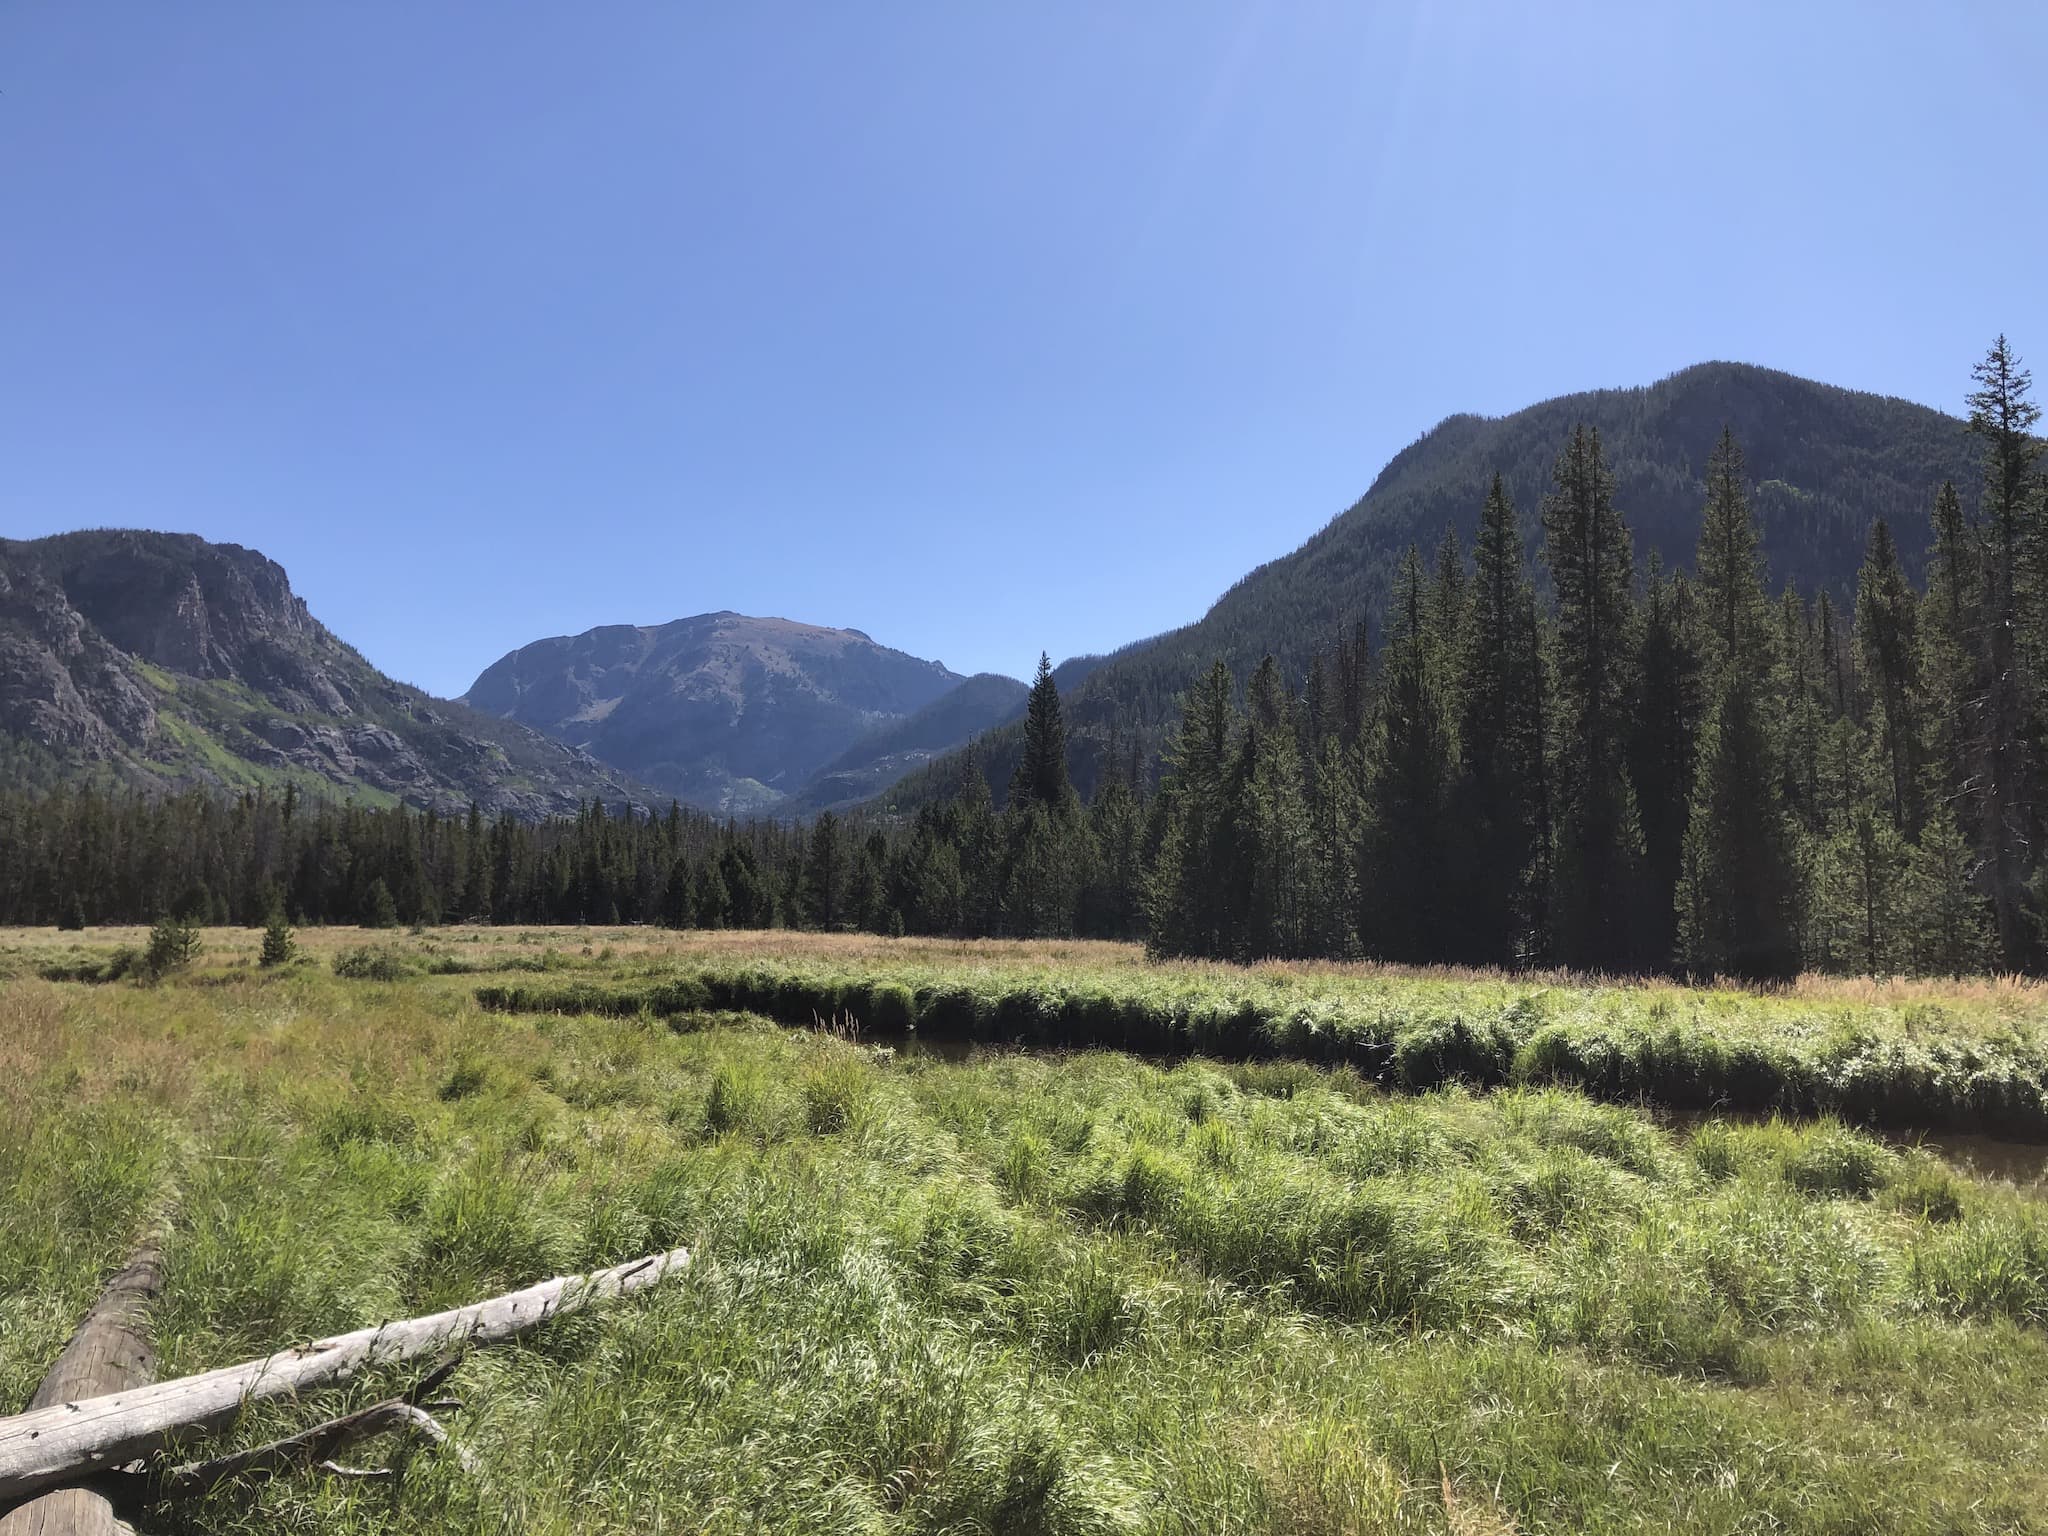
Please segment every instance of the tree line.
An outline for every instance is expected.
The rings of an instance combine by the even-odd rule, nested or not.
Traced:
[[[140,921],[171,911],[212,921],[623,922],[979,935],[1141,937],[1158,953],[1216,957],[1317,956],[1772,978],[1809,968],[1879,972],[2041,969],[2048,942],[2040,789],[2048,742],[2048,510],[2030,378],[2002,336],[1975,370],[1968,425],[1984,456],[1971,501],[1945,483],[1931,506],[1925,584],[1910,582],[1893,529],[1875,521],[1850,611],[1823,592],[1770,596],[1739,443],[1725,431],[1709,462],[1693,573],[1638,569],[1599,433],[1579,427],[1560,446],[1532,560],[1502,480],[1493,480],[1469,557],[1450,532],[1430,557],[1408,550],[1375,646],[1362,618],[1289,680],[1270,657],[1243,680],[1219,661],[1186,692],[1161,764],[1113,753],[1085,805],[1071,783],[1059,692],[1042,657],[1001,809],[977,755],[962,759],[952,791],[907,819],[822,815],[809,825],[723,821],[673,805],[662,817],[590,807],[541,826],[252,794],[233,800],[73,789],[0,798],[0,922]]]

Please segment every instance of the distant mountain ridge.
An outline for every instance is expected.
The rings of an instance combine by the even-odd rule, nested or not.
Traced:
[[[876,643],[866,633],[721,611],[652,626],[612,625],[537,641],[513,651],[484,670],[464,696],[465,704],[539,729],[666,793],[708,809],[732,813],[777,812],[820,771],[869,733],[910,719],[968,681],[943,666]]]
[[[130,783],[244,788],[288,786],[457,813],[474,802],[487,812],[531,818],[572,811],[581,800],[649,804],[649,793],[602,764],[527,728],[436,699],[383,675],[314,618],[281,567],[258,552],[188,534],[97,529],[28,541],[0,540],[0,746],[15,773],[34,782],[96,775]]]
[[[976,674],[914,714],[867,733],[814,775],[806,786],[778,809],[787,814],[806,814],[849,806],[878,793],[935,757],[1022,715],[1030,689],[1019,680],[998,674]]]
[[[1616,483],[1616,503],[1633,530],[1639,567],[1654,553],[1667,567],[1690,568],[1705,494],[1703,474],[1715,437],[1729,425],[1744,451],[1771,584],[1851,598],[1869,528],[1879,516],[1890,521],[1912,579],[1920,579],[1934,493],[1951,478],[1973,504],[1979,459],[1960,419],[1913,402],[1845,389],[1752,365],[1716,362],[1692,366],[1649,386],[1564,395],[1498,418],[1454,414],[1393,457],[1362,498],[1294,551],[1252,570],[1190,625],[1125,646],[1064,697],[1075,781],[1089,793],[1107,764],[1154,758],[1182,690],[1219,656],[1242,678],[1269,652],[1294,685],[1342,628],[1364,618],[1377,633],[1394,571],[1411,542],[1428,554],[1450,526],[1468,554],[1488,483],[1498,470],[1512,495],[1532,563],[1540,546],[1540,508],[1556,457],[1574,424],[1598,428]],[[956,784],[958,765],[942,759],[881,796],[882,808],[904,810]],[[1018,728],[1006,725],[984,742],[984,766],[1000,798],[1021,743]]]

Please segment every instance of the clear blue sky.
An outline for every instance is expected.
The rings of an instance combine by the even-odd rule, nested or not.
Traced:
[[[450,694],[506,649],[544,635],[728,608],[850,626],[968,672],[1107,648],[1193,618],[1247,568],[1287,551],[1361,494],[1388,456],[1451,411],[1502,412],[1574,388],[1643,383],[1705,357],[1745,359],[1957,409],[1971,363],[2001,328],[2048,378],[2048,5],[2012,3],[1314,3],[469,4],[109,4],[13,0],[0,7],[0,534],[137,524],[255,545],[282,562],[316,614],[390,672]]]

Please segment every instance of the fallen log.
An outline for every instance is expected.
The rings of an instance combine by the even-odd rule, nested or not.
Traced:
[[[111,1279],[30,1400],[30,1410],[48,1409],[78,1399],[123,1392],[151,1381],[155,1358],[146,1332],[146,1308],[162,1289],[161,1247],[154,1237],[142,1243],[128,1264]],[[130,1530],[101,1492],[82,1488],[61,1488],[0,1514],[0,1536],[108,1536]]]
[[[688,1264],[688,1252],[678,1249],[584,1275],[565,1276],[465,1307],[351,1332],[215,1371],[45,1407],[0,1420],[0,1504],[89,1477],[231,1421],[247,1403],[294,1394],[344,1380],[364,1370],[436,1352],[500,1341],[526,1332],[548,1320],[647,1289]]]
[[[162,1471],[153,1478],[152,1494],[159,1498],[185,1498],[204,1494],[220,1484],[239,1477],[263,1477],[307,1466],[336,1471],[330,1456],[344,1445],[393,1429],[412,1429],[437,1444],[447,1444],[447,1431],[418,1404],[445,1381],[460,1362],[451,1357],[406,1392],[283,1438],[205,1462],[190,1463]]]

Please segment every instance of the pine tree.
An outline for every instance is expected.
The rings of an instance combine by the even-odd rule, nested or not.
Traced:
[[[1686,837],[1678,898],[1680,958],[1689,969],[1714,976],[1778,977],[1796,974],[1800,960],[1797,930],[1799,884],[1768,710],[1772,662],[1770,628],[1754,522],[1743,490],[1741,456],[1726,430],[1708,468],[1708,497],[1696,559],[1711,699]]]
[[[1845,720],[1834,723],[1853,743],[1843,808],[1809,844],[1809,914],[1803,943],[1808,963],[1819,968],[1882,975],[1909,969],[1915,962],[1907,926],[1913,897],[1911,863],[1915,851],[1899,830],[1890,812],[1887,765],[1875,741]]]
[[[1680,575],[1663,576],[1653,563],[1648,582],[1642,634],[1639,692],[1630,739],[1630,768],[1644,840],[1644,953],[1650,964],[1668,967],[1674,960],[1677,944],[1676,901],[1697,770],[1696,749],[1704,711],[1695,588]]]
[[[729,907],[729,898],[717,860],[709,859],[698,868],[692,884],[691,903],[691,926],[703,929],[719,929],[726,926]]]
[[[686,858],[676,857],[663,884],[659,905],[661,923],[668,928],[682,930],[695,926],[695,893],[698,879]]]
[[[1986,903],[1977,891],[1977,856],[1945,805],[1937,803],[1930,811],[1910,860],[1907,926],[1915,968],[1924,973],[1959,976],[1986,968],[1992,956],[1992,927]]]
[[[1292,710],[1275,660],[1268,654],[1256,670],[1249,691],[1249,710],[1235,780],[1243,787],[1232,817],[1238,824],[1243,865],[1248,877],[1246,927],[1241,948],[1252,957],[1293,956],[1305,953],[1307,927],[1306,902],[1310,870],[1309,823],[1301,758],[1293,727]]]
[[[375,878],[365,892],[361,908],[360,922],[363,927],[379,929],[395,928],[399,925],[400,917],[395,899],[387,882],[380,876]]]
[[[842,925],[847,868],[845,843],[839,818],[829,810],[820,814],[812,826],[804,867],[802,885],[804,914],[810,926],[833,932]]]
[[[1889,809],[1893,825],[1909,837],[1917,836],[1923,813],[1925,727],[1920,676],[1921,648],[1918,626],[1918,605],[1905,577],[1890,530],[1883,519],[1874,521],[1857,592],[1856,638],[1872,693],[1871,727],[1888,782]]]
[[[1028,698],[1024,726],[1024,748],[1010,786],[1009,800],[1012,805],[1035,803],[1054,810],[1065,810],[1073,796],[1068,769],[1066,732],[1049,656],[1042,653]]]
[[[1169,738],[1157,804],[1161,823],[1158,851],[1147,884],[1148,942],[1155,951],[1168,954],[1220,956],[1236,953],[1243,930],[1243,882],[1228,813],[1236,720],[1233,680],[1226,664],[1219,658],[1186,700],[1181,720]]]
[[[1396,961],[1436,962],[1451,958],[1455,923],[1447,877],[1457,858],[1451,834],[1450,797],[1457,771],[1456,725],[1445,673],[1450,646],[1432,625],[1443,609],[1428,599],[1419,551],[1411,546],[1398,576],[1383,664],[1385,673],[1378,727],[1369,760],[1368,813],[1361,878],[1364,909],[1359,930],[1369,952]]]
[[[1929,794],[1937,798],[1969,780],[1976,700],[1981,690],[1977,652],[1980,594],[1972,532],[1953,483],[1943,483],[1931,516],[1933,542],[1928,561],[1928,584],[1923,606],[1921,667],[1931,705],[1928,718],[1930,774]]]
[[[1454,816],[1459,852],[1453,899],[1462,915],[1461,957],[1480,963],[1509,965],[1532,958],[1540,945],[1547,870],[1543,859],[1548,781],[1543,724],[1544,673],[1534,593],[1525,573],[1525,556],[1515,513],[1500,475],[1495,475],[1482,511],[1475,550],[1475,569],[1457,661],[1462,678],[1459,738],[1461,761]]]
[[[287,964],[296,956],[296,945],[293,933],[281,910],[273,913],[265,928],[259,955],[259,967],[270,969]]]
[[[1613,484],[1596,431],[1576,427],[1554,469],[1554,488],[1543,503],[1544,557],[1556,596],[1557,759],[1553,780],[1557,788],[1552,908],[1556,958],[1569,965],[1626,971],[1642,962],[1639,919],[1641,835],[1625,753],[1626,711],[1637,663],[1630,535],[1613,502]]]
[[[1077,921],[1078,930],[1090,936],[1111,939],[1130,939],[1140,936],[1144,851],[1144,813],[1140,800],[1126,778],[1119,774],[1111,776],[1098,790],[1088,810],[1089,836],[1096,852],[1092,876],[1081,895]]]
[[[457,911],[464,920],[487,921],[491,918],[491,869],[488,840],[484,828],[481,810],[474,801],[469,805],[464,841],[465,856],[463,888]]]
[[[2001,959],[2013,969],[2025,968],[2037,955],[2038,943],[2027,900],[2037,819],[2032,806],[2034,771],[2031,750],[2039,707],[2029,653],[2038,654],[2036,610],[2026,577],[2039,562],[2038,461],[2043,450],[2032,430],[2042,414],[2031,398],[2031,380],[2002,334],[1973,373],[1979,387],[1968,396],[1970,430],[1985,441],[1983,509],[1985,522],[1984,597],[1985,690],[1978,723],[1977,810]]]

